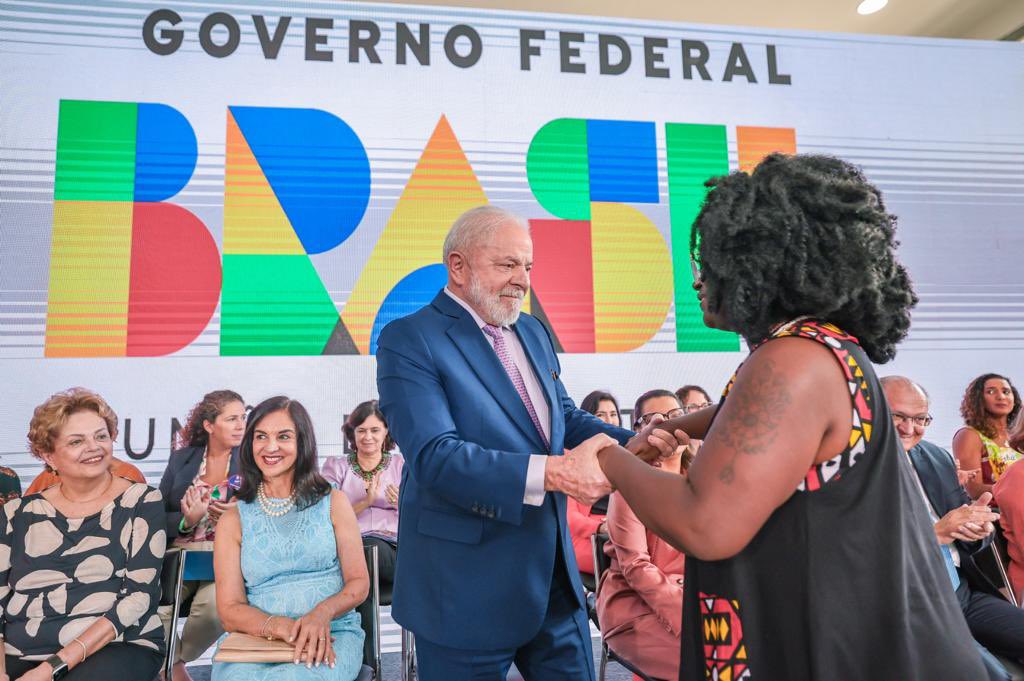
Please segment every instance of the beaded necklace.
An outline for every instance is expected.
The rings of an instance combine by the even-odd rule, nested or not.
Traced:
[[[295,500],[294,490],[286,499],[273,499],[268,496],[265,491],[264,483],[261,481],[258,486],[257,491],[257,500],[260,507],[267,516],[274,517],[280,517],[288,513],[293,507]]]
[[[384,470],[388,467],[391,457],[390,452],[384,451],[378,464],[374,468],[369,471],[364,470],[359,463],[357,453],[353,452],[349,453],[348,459],[351,470],[366,483],[370,483],[376,475]]]

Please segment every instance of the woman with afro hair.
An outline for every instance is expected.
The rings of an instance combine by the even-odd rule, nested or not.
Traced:
[[[921,489],[902,447],[871,362],[888,362],[908,329],[915,296],[905,268],[896,260],[895,218],[886,211],[879,191],[853,165],[827,156],[771,154],[752,173],[736,172],[708,181],[709,192],[691,231],[694,283],[707,326],[740,333],[751,350],[717,406],[664,422],[680,436],[704,437],[703,445],[686,478],[658,471],[620,447],[608,447],[598,456],[604,472],[644,524],[687,555],[680,678],[689,681],[707,678],[813,680],[940,679],[965,681],[986,678],[936,543]]]

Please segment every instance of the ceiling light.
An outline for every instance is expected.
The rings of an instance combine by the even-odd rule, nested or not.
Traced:
[[[879,11],[882,9],[888,4],[888,0],[863,0],[856,9],[859,15],[869,15]]]

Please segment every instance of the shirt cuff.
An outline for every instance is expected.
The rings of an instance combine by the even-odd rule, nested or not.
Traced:
[[[535,454],[530,456],[527,473],[525,491],[523,501],[524,505],[539,506],[543,504],[545,496],[544,483],[547,455],[539,455]]]

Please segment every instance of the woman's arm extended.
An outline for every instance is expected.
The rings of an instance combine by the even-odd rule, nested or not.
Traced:
[[[850,400],[846,384],[830,351],[813,340],[785,337],[764,345],[746,361],[686,478],[652,468],[620,447],[606,447],[599,456],[604,473],[625,498],[642,523],[687,555],[707,560],[725,559],[738,553],[749,543],[773,511],[786,501],[793,493],[815,460],[824,460],[842,451],[848,442],[851,419]]]

